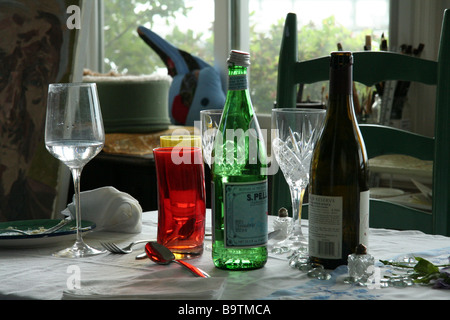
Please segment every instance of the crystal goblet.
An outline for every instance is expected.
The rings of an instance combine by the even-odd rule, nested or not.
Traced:
[[[312,155],[315,144],[322,131],[327,110],[321,109],[295,108],[278,108],[272,110],[272,127],[273,131],[272,144],[272,151],[289,187],[292,201],[292,209],[291,216],[293,220],[293,227],[285,240],[276,243],[273,250],[280,253],[294,251],[307,252],[307,243],[306,239],[303,235],[301,227],[301,211],[304,193],[309,182],[309,173]]]

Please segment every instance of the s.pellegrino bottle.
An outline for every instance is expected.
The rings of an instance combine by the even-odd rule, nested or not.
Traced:
[[[228,59],[229,79],[227,96],[212,153],[211,181],[212,187],[211,194],[213,230],[212,258],[215,266],[222,269],[237,270],[254,269],[263,267],[267,261],[268,199],[268,185],[266,173],[267,163],[267,157],[264,140],[252,105],[248,88],[247,70],[250,65],[250,53],[232,50]]]
[[[323,131],[317,143],[314,151],[311,165],[309,201],[309,254],[311,262],[322,264],[327,269],[333,269],[340,265],[347,264],[348,255],[354,253],[358,244],[368,246],[369,218],[369,176],[367,156],[364,141],[359,129],[354,110],[352,95],[353,59],[352,52],[331,52],[330,67],[329,98],[327,114]]]

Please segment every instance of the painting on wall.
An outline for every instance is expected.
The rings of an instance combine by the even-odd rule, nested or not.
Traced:
[[[67,170],[62,169],[61,164],[46,150],[44,140],[46,105],[48,84],[59,82],[74,82],[74,68],[77,45],[81,28],[69,28],[67,21],[70,16],[67,9],[70,5],[81,6],[82,1],[54,0],[0,0],[0,221],[8,221],[51,218],[65,203],[70,177]]]

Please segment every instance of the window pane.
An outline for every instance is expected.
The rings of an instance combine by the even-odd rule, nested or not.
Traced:
[[[277,71],[279,50],[285,17],[288,12],[296,12],[298,21],[299,59],[308,59],[328,54],[337,49],[337,43],[341,42],[345,50],[363,50],[365,35],[372,35],[372,48],[377,51],[382,33],[388,36],[389,16],[389,0],[249,0],[250,12],[250,50],[252,55],[251,82],[252,100],[257,112],[270,112],[276,97]],[[213,33],[214,11],[214,0],[169,0],[165,1],[153,0],[104,0],[105,12],[105,69],[130,74],[150,74],[157,71],[167,73],[166,66],[158,55],[138,37],[136,30],[137,26],[144,25],[177,47],[201,58],[210,64],[214,64]],[[303,99],[320,100],[328,90],[322,88],[325,84],[305,86]]]
[[[176,47],[199,57],[212,65],[213,59],[213,42],[214,0],[168,0],[164,1],[154,0],[104,0],[105,67],[107,71],[112,70],[120,73],[133,75],[150,74],[159,71],[166,74],[167,70],[164,63],[154,50],[149,47],[137,34],[136,27],[143,25],[157,34]]]
[[[299,59],[303,60],[328,55],[333,51],[337,51],[337,43],[341,43],[344,50],[357,51],[364,50],[365,36],[370,34],[372,38],[372,50],[378,50],[382,33],[387,39],[389,23],[389,0],[249,0],[250,12],[250,31],[252,60],[251,79],[252,101],[258,112],[270,112],[276,99],[276,92],[278,59],[284,23],[287,13],[292,12],[297,13]],[[302,100],[312,100],[317,101],[324,100],[327,92],[326,82],[313,85],[305,85]]]

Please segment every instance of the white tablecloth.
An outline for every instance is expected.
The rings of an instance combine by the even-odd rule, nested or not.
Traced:
[[[331,280],[319,280],[310,278],[303,272],[290,268],[287,261],[276,256],[271,256],[264,268],[251,271],[226,271],[215,268],[212,262],[210,248],[211,240],[207,237],[204,254],[189,261],[212,275],[210,279],[197,278],[177,264],[157,265],[148,259],[136,261],[135,256],[143,251],[143,244],[135,246],[133,253],[124,255],[108,254],[78,259],[59,258],[51,256],[52,252],[70,245],[72,243],[59,243],[47,247],[0,249],[0,299],[24,299],[101,298],[136,299],[140,298],[153,299],[223,299],[227,300],[314,299],[450,299],[450,290],[439,290],[417,285],[405,288],[389,288],[373,289],[344,283],[347,267],[341,267],[332,272]],[[399,231],[380,229],[370,229],[370,253],[377,259],[393,259],[410,254],[416,254],[435,262],[447,262],[450,254],[450,238],[441,236],[429,235],[416,231]],[[93,231],[85,235],[84,239],[91,245],[98,246],[100,241],[113,241],[120,244],[125,244],[138,239],[155,239],[157,226],[157,212],[144,212],[142,233],[133,235],[129,234]],[[208,213],[207,232],[210,232],[210,218]],[[73,286],[82,288],[73,294]],[[307,234],[307,224],[305,220],[303,231]]]

